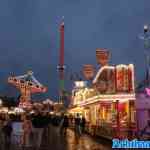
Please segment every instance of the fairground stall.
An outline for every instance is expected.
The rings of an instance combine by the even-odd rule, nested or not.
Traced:
[[[106,65],[102,66],[98,71],[90,87],[82,87],[77,90],[73,90],[72,101],[72,106],[69,110],[70,113],[79,113],[83,115],[86,119],[87,125],[87,131],[94,135],[98,135],[110,139],[114,137],[129,137],[132,131],[136,129],[136,121],[135,100],[134,77],[134,67],[132,63],[128,65],[118,65],[114,66]]]
[[[82,115],[83,109],[80,105],[80,104],[84,98],[83,97],[83,93],[88,89],[87,86],[87,82],[85,81],[75,81],[74,83],[74,87],[72,91],[72,98],[71,98],[72,100],[70,104],[69,111],[70,114],[74,116],[78,115],[76,114]]]
[[[143,139],[144,138],[148,138],[149,140],[150,136],[150,91],[149,84],[145,84],[144,82],[143,86],[137,89],[136,97],[136,101],[135,103],[136,107],[137,121],[137,126],[138,132],[139,137]]]

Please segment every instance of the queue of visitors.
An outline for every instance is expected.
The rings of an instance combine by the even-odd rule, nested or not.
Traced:
[[[22,147],[26,148],[33,147],[34,149],[35,150],[39,150],[42,143],[42,138],[44,133],[44,138],[50,136],[45,134],[49,133],[48,130],[49,125],[57,126],[60,130],[60,134],[64,136],[65,136],[67,132],[67,128],[73,126],[74,124],[75,134],[76,134],[80,136],[85,130],[85,118],[83,117],[81,118],[78,113],[75,118],[71,116],[69,118],[68,116],[63,114],[60,116],[55,115],[51,115],[47,112],[41,112],[37,110],[35,110],[33,114],[29,113],[17,114],[0,114],[0,150],[11,150],[10,146],[16,145],[20,145]]]

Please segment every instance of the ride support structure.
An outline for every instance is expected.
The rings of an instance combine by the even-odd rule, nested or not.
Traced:
[[[18,89],[19,89],[19,90],[21,94],[19,95],[21,95],[19,99],[19,107],[26,108],[31,106],[31,94],[38,93],[45,93],[47,90],[47,88],[40,83],[33,75],[33,72],[32,71],[28,71],[27,74],[20,76],[10,76],[8,79],[8,83],[12,84],[13,85]]]
[[[59,101],[60,103],[64,103],[64,93],[65,89],[64,80],[64,73],[65,69],[64,62],[64,18],[63,16],[62,22],[61,22],[59,30],[60,34],[60,50],[59,55],[60,53],[59,58],[59,64],[57,68],[59,73]]]

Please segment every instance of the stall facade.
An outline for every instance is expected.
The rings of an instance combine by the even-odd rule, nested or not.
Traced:
[[[129,133],[136,125],[135,97],[134,82],[134,66],[131,64],[127,65],[107,66],[101,67],[98,71],[92,83],[91,87],[86,87],[79,89],[73,94],[72,99],[72,108],[69,109],[69,113],[74,112],[82,114],[86,118],[87,126],[87,131],[94,135],[98,135],[107,138],[111,139],[114,137],[128,137]],[[114,130],[117,131],[118,132],[114,132]]]

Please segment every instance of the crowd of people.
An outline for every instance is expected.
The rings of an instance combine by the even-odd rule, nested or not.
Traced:
[[[43,112],[36,110],[35,110],[33,114],[29,113],[17,114],[0,114],[0,149],[3,150],[11,150],[10,146],[17,144],[15,145],[20,145],[21,147],[28,148],[32,147],[35,150],[39,150],[42,142],[42,137],[44,133],[44,138],[49,138],[47,137],[51,135],[48,131],[50,126],[56,126],[59,130],[61,135],[65,136],[67,133],[67,128],[72,127],[74,127],[76,135],[81,136],[85,131],[85,126],[86,122],[84,117],[80,117],[79,113],[78,115],[77,113],[76,117],[70,116],[63,114],[59,116],[57,115],[51,115],[47,112]]]

